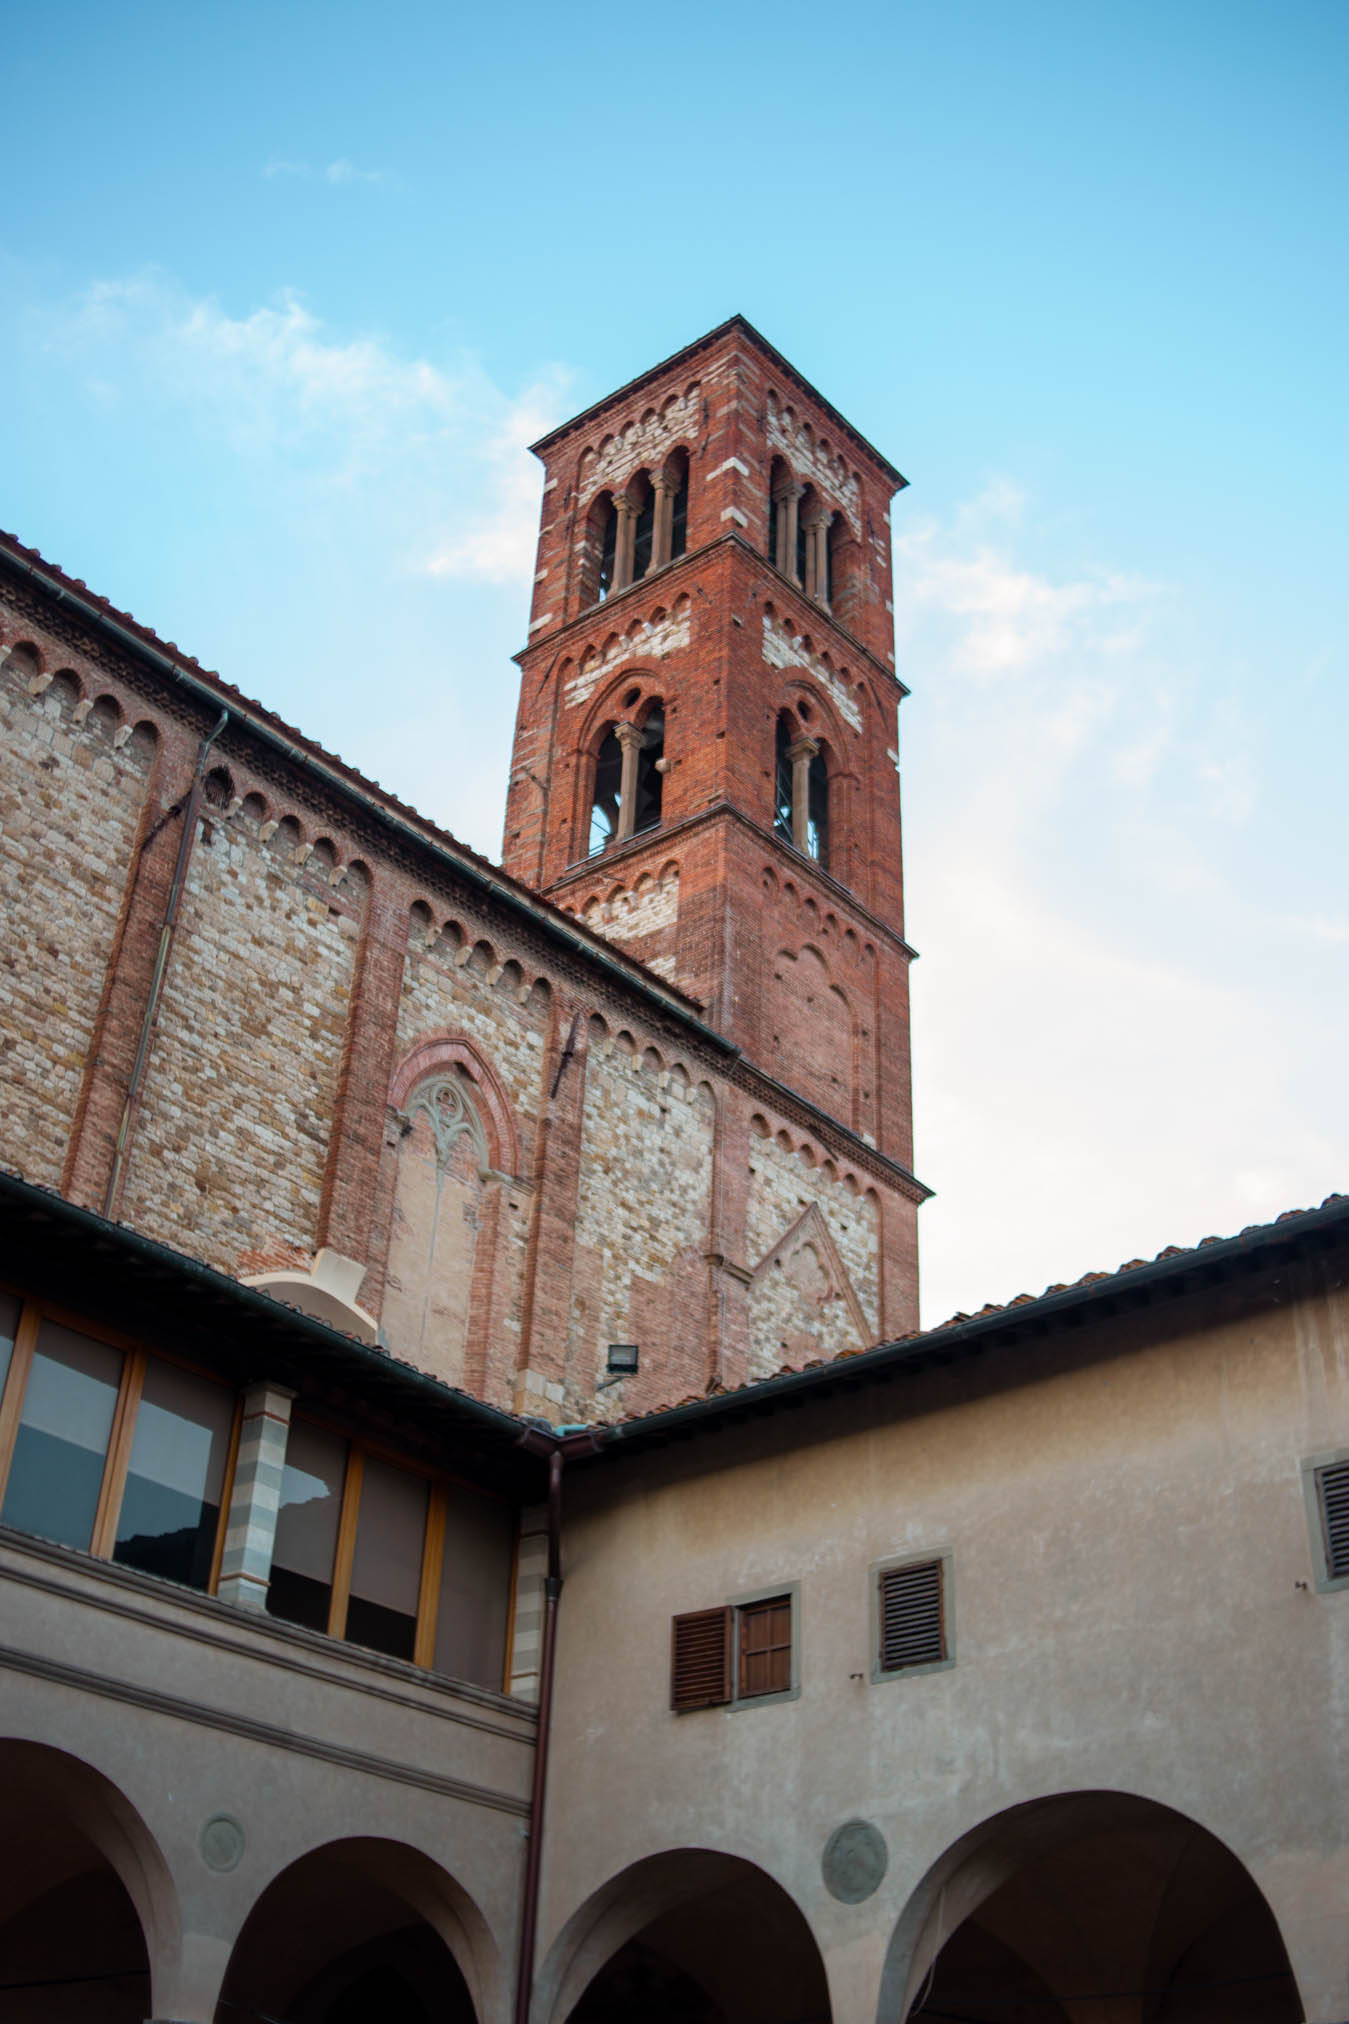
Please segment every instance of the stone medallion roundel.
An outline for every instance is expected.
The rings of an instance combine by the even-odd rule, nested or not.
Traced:
[[[199,1835],[199,1850],[203,1860],[209,1868],[219,1873],[229,1872],[237,1866],[244,1852],[245,1838],[242,1826],[233,1816],[221,1813],[212,1816],[204,1822]]]
[[[888,1849],[883,1835],[872,1823],[853,1819],[836,1828],[827,1841],[822,1858],[823,1879],[832,1896],[847,1904],[859,1903],[870,1897],[882,1882],[888,1866]]]

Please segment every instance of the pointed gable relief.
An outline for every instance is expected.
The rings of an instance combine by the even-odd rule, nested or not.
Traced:
[[[763,1376],[784,1364],[796,1364],[867,1346],[872,1337],[862,1306],[818,1204],[810,1203],[752,1270],[749,1292],[751,1376]]]

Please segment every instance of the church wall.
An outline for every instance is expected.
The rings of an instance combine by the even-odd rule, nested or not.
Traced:
[[[422,905],[412,921],[397,1017],[394,1073],[402,1107],[391,1123],[394,1157],[380,1315],[383,1338],[391,1352],[507,1406],[515,1403],[514,1380],[522,1355],[525,1287],[535,1216],[533,1177],[538,1116],[542,1101],[552,996],[546,978],[530,975],[477,932],[492,922],[436,921]],[[424,1118],[412,1127],[406,1108],[446,1073],[460,1075],[463,1099],[485,1134],[481,1149],[459,1141],[450,1164],[438,1161]],[[462,1058],[469,1074],[499,1087],[505,1105],[499,1119],[457,1065]]]
[[[762,1377],[787,1364],[798,1366],[811,1358],[869,1346],[880,1337],[879,1269],[880,1263],[879,1211],[873,1190],[863,1188],[856,1175],[840,1175],[832,1162],[824,1163],[808,1141],[796,1142],[784,1128],[774,1135],[768,1120],[756,1112],[752,1125],[746,1221],[746,1264],[756,1276],[750,1290],[749,1377]],[[804,1214],[814,1206],[829,1233],[827,1243],[808,1225],[796,1231]],[[777,1257],[786,1236],[798,1233]],[[839,1284],[838,1267],[846,1276],[847,1286]]]
[[[588,1049],[576,1230],[575,1280],[568,1352],[569,1398],[584,1401],[604,1372],[606,1344],[634,1340],[641,1347],[643,1370],[620,1388],[622,1410],[704,1388],[708,1372],[707,1314],[703,1288],[712,1182],[714,1107],[710,1089],[693,1085],[681,1065],[668,1069],[654,1049],[640,1049],[626,1029],[612,1035],[592,1028]]]
[[[519,1128],[522,1165],[528,1162],[541,1098],[548,994],[546,985],[530,999],[535,979],[526,977],[518,962],[504,964],[497,950],[483,935],[454,920],[441,926],[430,920],[424,926],[413,922],[397,1018],[396,1059],[401,1063],[417,1045],[442,1032],[463,1033],[490,1060],[509,1096]]]
[[[124,1215],[164,1241],[181,1244],[186,1220],[194,1253],[227,1272],[257,1268],[252,1252],[313,1251],[363,908],[362,882],[349,876],[335,885],[332,856],[301,843],[292,817],[263,840],[261,822],[240,810],[230,817],[208,809],[191,863],[124,1200]]]
[[[0,670],[9,733],[0,755],[13,939],[26,953],[1,979],[15,1042],[0,1070],[9,1159],[24,1173],[99,1209],[107,1195],[203,737],[214,732],[175,934],[115,1209],[124,1220],[235,1275],[311,1274],[320,1251],[351,1261],[369,1333],[442,1375],[504,1405],[576,1417],[627,1412],[746,1375],[753,1291],[744,1133],[756,1098],[719,1049],[694,1045],[680,1060],[681,1031],[653,997],[504,907],[470,875],[396,847],[354,794],[263,747],[234,695],[193,699],[90,627],[19,605],[0,624],[0,648],[31,636],[37,659]],[[712,980],[725,974],[727,951],[782,925],[759,888],[764,852],[746,828],[729,856],[723,834],[697,825],[663,839],[654,865],[616,863],[569,899],[661,969],[692,960]],[[435,1046],[459,1047],[494,1109],[492,1175],[460,1153],[455,1214],[431,1231],[424,1124],[406,1150],[422,1157],[421,1195],[399,1197],[409,1084],[393,1096],[404,1067]],[[832,1301],[758,1325],[757,1370],[843,1347]],[[832,1239],[865,1313],[868,1339],[910,1318],[887,1294],[878,1308],[875,1261],[841,1228]],[[596,1398],[592,1385],[607,1342],[642,1343],[642,1376]],[[843,963],[848,938],[821,910],[783,943],[817,942],[831,964]],[[700,763],[701,732],[679,745],[671,782]],[[809,1080],[786,1058],[769,1067],[810,1096]],[[732,1116],[719,1164],[712,1147]]]
[[[5,955],[0,967],[0,1134],[4,1161],[49,1186],[59,1185],[78,1106],[85,1061],[95,1030],[107,962],[117,934],[127,865],[132,855],[155,756],[154,737],[135,731],[123,711],[96,683],[96,670],[72,669],[53,643],[45,652],[14,645],[28,630],[0,606],[0,903],[5,923]]]

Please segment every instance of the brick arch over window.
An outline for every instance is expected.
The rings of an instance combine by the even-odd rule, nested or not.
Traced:
[[[381,1328],[389,1350],[447,1381],[480,1393],[495,1388],[488,1368],[501,1300],[510,1298],[518,1260],[510,1240],[523,1223],[521,1191],[512,1179],[519,1165],[518,1138],[509,1102],[493,1067],[460,1035],[427,1038],[404,1059],[391,1084],[395,1165]]]
[[[425,1037],[404,1059],[391,1081],[389,1100],[392,1110],[404,1114],[416,1086],[433,1078],[459,1075],[468,1083],[483,1133],[489,1167],[500,1174],[515,1177],[519,1171],[519,1142],[512,1106],[503,1084],[494,1067],[467,1038],[459,1034],[445,1032]]]

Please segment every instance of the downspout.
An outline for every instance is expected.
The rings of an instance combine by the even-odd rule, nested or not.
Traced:
[[[548,1558],[544,1592],[544,1607],[539,1686],[539,1710],[530,1811],[529,1837],[524,1889],[514,2024],[528,2024],[531,2004],[552,1709],[558,1607],[562,1585],[560,1541],[563,1450],[559,1441],[550,1448],[547,1505]]]
[[[202,741],[187,802],[177,856],[151,982],[141,1022],[136,1051],[118,1131],[113,1162],[101,1211],[108,1220],[116,1220],[127,1160],[139,1106],[191,855],[194,846],[198,818],[203,793],[206,762],[212,745],[230,721],[229,712],[223,709],[217,723]]]

